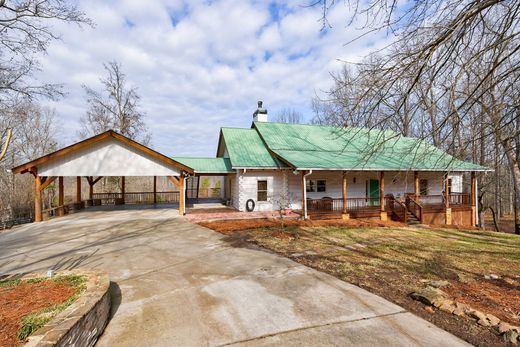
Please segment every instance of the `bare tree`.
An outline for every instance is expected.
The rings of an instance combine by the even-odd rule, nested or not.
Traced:
[[[0,142],[1,143],[0,156],[0,162],[4,158],[6,153],[9,146],[12,135],[12,130],[11,128],[7,128],[4,134],[6,136],[2,136],[2,138],[3,142]]]
[[[37,95],[42,95],[53,98],[61,95],[60,85],[54,84],[38,84],[34,79],[34,72],[38,70],[38,54],[44,54],[52,41],[60,38],[49,25],[54,21],[59,21],[91,25],[90,20],[71,2],[64,0],[0,0],[0,103],[6,103],[15,101],[22,97],[33,97]]]
[[[127,85],[126,76],[123,72],[121,64],[113,61],[103,65],[108,76],[100,79],[103,89],[102,94],[87,86],[83,86],[87,95],[87,102],[89,106],[86,115],[81,119],[82,125],[82,130],[80,134],[83,137],[94,135],[107,130],[112,129],[130,138],[146,143],[150,142],[150,135],[144,122],[145,114],[139,107],[140,98],[135,87],[130,87]]]
[[[304,119],[302,114],[294,109],[290,108],[284,108],[274,117],[274,121],[276,122],[287,123],[291,123],[296,124],[303,123]]]
[[[361,63],[348,65],[352,75],[348,79],[337,79],[326,101],[337,106],[321,108],[331,110],[340,106],[343,112],[333,119],[337,125],[350,125],[352,118],[361,119],[364,126],[391,129],[402,134],[421,137],[457,156],[491,166],[501,165],[500,156],[504,156],[511,174],[516,198],[516,205],[520,204],[520,95],[519,91],[520,69],[520,2],[509,0],[432,0],[401,4],[392,0],[376,0],[368,2],[355,0],[344,3],[354,11],[351,20],[364,19],[364,28],[369,32],[384,30],[396,37],[388,47],[371,54]],[[331,7],[340,3],[333,0],[323,0],[315,2],[323,7],[323,25],[328,25],[327,14]],[[344,89],[357,91],[348,97],[344,97]],[[490,191],[501,190],[499,185],[489,184]],[[520,234],[520,225],[517,221],[516,230]],[[496,199],[493,205],[498,205],[501,199]],[[500,169],[494,176],[498,180]]]

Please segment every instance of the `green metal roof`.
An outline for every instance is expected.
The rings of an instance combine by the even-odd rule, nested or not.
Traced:
[[[217,174],[220,173],[230,173],[234,172],[231,165],[229,158],[215,158],[193,157],[175,157],[171,159],[173,159],[176,161],[193,169],[195,173]]]
[[[221,128],[222,136],[233,168],[273,168],[286,167],[286,165],[281,162],[271,154],[255,129],[233,128]]]
[[[337,169],[360,170],[384,170],[465,171],[483,171],[488,169],[479,165],[459,160],[420,139],[402,136],[394,132],[374,129],[358,128],[347,128],[339,129],[335,127],[325,126],[262,122],[255,122],[252,127],[257,130],[263,140],[270,150],[293,167],[301,169]],[[243,151],[247,151],[248,147],[244,144]]]

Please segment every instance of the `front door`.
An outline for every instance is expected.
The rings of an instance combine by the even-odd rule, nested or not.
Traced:
[[[379,182],[378,180],[370,179],[369,184],[369,189],[370,205],[373,206],[377,206],[379,203]]]

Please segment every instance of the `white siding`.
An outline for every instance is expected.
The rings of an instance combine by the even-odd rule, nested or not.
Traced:
[[[231,179],[232,205],[241,211],[245,211],[245,204],[248,199],[255,201],[255,211],[277,210],[272,201],[264,202],[257,202],[257,180],[268,180],[268,196],[272,197],[281,193],[290,195],[291,207],[295,209],[301,209],[301,173],[294,174],[289,170],[249,170],[244,173],[240,170],[237,175]],[[315,171],[306,179],[326,179],[326,192],[307,192],[307,198],[317,199],[325,197],[342,198],[342,171]],[[395,197],[414,192],[414,172],[385,172],[385,194],[393,194]],[[347,172],[347,197],[351,198],[358,197],[365,197],[367,193],[367,185],[370,179],[379,180],[379,172],[370,172]],[[444,188],[444,174],[440,172],[419,172],[419,179],[428,179],[428,195],[441,195]],[[462,191],[462,174],[454,174],[449,176],[452,180],[453,192]]]
[[[38,175],[43,176],[157,176],[178,176],[180,173],[178,168],[169,166],[159,160],[148,155],[132,147],[114,139],[109,139],[92,144],[87,147],[55,160],[46,163],[38,167]]]

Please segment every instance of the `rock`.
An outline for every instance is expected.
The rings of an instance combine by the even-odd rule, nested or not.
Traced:
[[[512,326],[509,324],[505,322],[500,322],[497,327],[498,331],[502,334],[510,330],[512,330]]]
[[[411,297],[416,300],[420,301],[428,305],[432,305],[436,307],[440,307],[446,300],[446,293],[439,289],[429,286],[425,288],[411,294]]]
[[[479,325],[487,327],[492,325],[490,323],[487,319],[479,319],[477,322]]]
[[[513,344],[517,344],[518,334],[517,332],[513,330],[509,330],[503,334],[503,337],[504,341],[509,342]]]
[[[456,307],[451,300],[447,300],[442,303],[442,305],[438,308],[441,310],[449,313],[453,313],[455,311]]]
[[[463,309],[459,308],[455,308],[455,309],[452,313],[458,316],[463,316],[465,315],[465,311]]]
[[[449,285],[450,283],[447,281],[443,280],[440,280],[436,281],[432,281],[429,283],[432,287],[439,288],[445,287]]]
[[[489,322],[491,326],[496,326],[500,323],[500,319],[497,317],[491,314],[487,314],[486,317]]]
[[[471,310],[466,313],[469,315],[469,316],[478,320],[487,320],[486,317],[486,315],[480,311],[476,310]]]
[[[423,308],[425,309],[424,310],[430,313],[434,313],[435,312],[431,306],[427,306]]]
[[[498,275],[492,274],[488,274],[490,275],[485,275],[484,278],[488,280],[496,280],[500,278]]]

